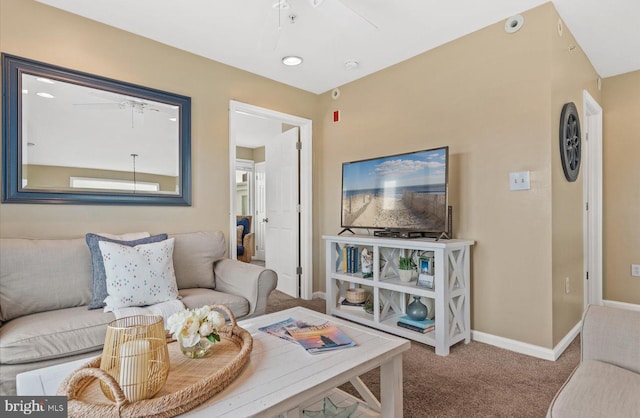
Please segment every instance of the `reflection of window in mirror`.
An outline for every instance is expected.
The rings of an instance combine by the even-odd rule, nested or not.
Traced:
[[[252,160],[238,159],[236,161],[236,215],[253,215],[254,201],[253,197],[254,193],[254,163]]]

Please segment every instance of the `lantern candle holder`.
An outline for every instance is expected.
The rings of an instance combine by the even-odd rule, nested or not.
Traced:
[[[130,402],[134,402],[150,398],[159,392],[167,380],[169,369],[169,357],[163,320],[160,315],[136,315],[115,320],[108,324],[100,367],[117,381],[126,397]],[[101,389],[105,396],[115,402],[114,396],[108,386],[101,381]]]

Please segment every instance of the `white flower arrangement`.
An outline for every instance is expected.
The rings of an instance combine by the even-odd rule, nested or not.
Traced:
[[[188,309],[175,313],[168,318],[167,323],[168,330],[173,336],[177,340],[181,343],[183,347],[192,347],[199,343],[202,338],[206,338],[211,342],[221,341],[218,332],[225,324],[224,316],[218,311],[211,310],[209,306],[203,306],[203,307],[190,310]]]

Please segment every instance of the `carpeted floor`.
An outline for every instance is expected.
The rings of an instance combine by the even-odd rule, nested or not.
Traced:
[[[474,341],[468,344],[460,343],[452,347],[449,355],[445,357],[437,356],[433,347],[413,342],[410,349],[403,355],[404,417],[409,418],[440,417],[533,417],[545,417],[548,406],[556,392],[578,364],[580,351],[579,338],[575,339],[558,360],[554,362],[538,359]],[[270,297],[267,310],[273,312],[296,306],[302,306],[325,313],[325,300],[319,299],[308,301],[292,298],[275,290]],[[361,377],[375,395],[379,397],[379,369],[374,369]],[[340,388],[357,396],[349,383]]]

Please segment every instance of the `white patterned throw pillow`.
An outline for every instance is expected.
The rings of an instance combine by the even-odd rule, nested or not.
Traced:
[[[175,239],[171,238],[161,242],[137,245],[133,247],[105,241],[99,242],[105,268],[107,291],[108,295],[105,300],[105,311],[110,311],[117,308],[149,305],[170,300],[178,299],[178,293],[173,263],[173,251]]]

